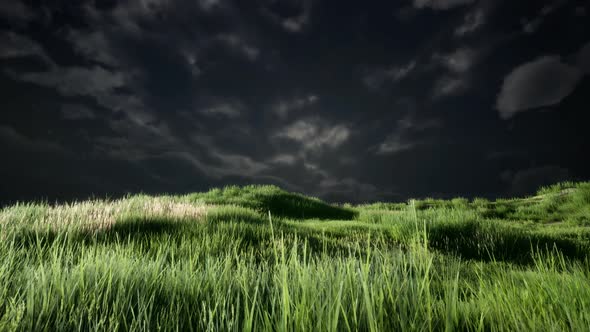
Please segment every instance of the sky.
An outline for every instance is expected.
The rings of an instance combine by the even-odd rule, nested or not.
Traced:
[[[590,112],[590,5],[587,1],[437,0],[366,1],[326,0],[247,0],[25,1],[0,1],[0,203],[35,200],[62,201],[99,197],[117,197],[127,193],[180,194],[229,185],[268,184],[335,202],[403,201],[413,197],[502,197],[531,194],[540,186],[564,180],[590,180]]]

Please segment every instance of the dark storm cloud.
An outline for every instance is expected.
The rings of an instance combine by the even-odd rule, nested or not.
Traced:
[[[573,115],[558,124],[552,117],[512,117],[532,105],[544,104],[553,107],[540,115],[571,114],[584,95],[585,79],[580,72],[588,72],[588,43],[575,5],[529,2],[449,0],[409,0],[402,3],[293,0],[260,0],[249,3],[226,0],[149,0],[117,2],[34,3],[8,0],[0,5],[0,89],[7,112],[0,123],[0,144],[8,146],[14,158],[0,167],[1,173],[29,188],[13,195],[24,199],[38,197],[82,197],[89,194],[119,194],[126,191],[183,192],[228,184],[270,183],[336,201],[399,200],[410,196],[497,195],[514,192],[529,177],[566,178],[586,176],[575,157],[584,144],[570,135],[560,135],[559,141],[536,143],[535,132],[554,126],[555,132],[577,122]],[[538,143],[538,154],[488,159],[490,152],[526,151]],[[571,21],[565,38],[544,37],[561,19]],[[543,17],[538,30],[531,34],[522,33],[522,21]],[[568,170],[554,177],[547,171],[525,173],[539,164]],[[558,156],[554,146],[570,146]],[[540,83],[549,72],[553,82]],[[562,57],[542,58],[548,54],[562,54]]]
[[[8,143],[8,145],[23,151],[38,153],[66,155],[70,153],[62,146],[56,142],[50,142],[52,141],[34,139],[23,135],[13,128],[0,125],[0,142]]]
[[[0,16],[2,19],[7,21],[18,26],[20,26],[33,19],[37,16],[35,13],[23,3],[19,1],[3,1],[0,5]]]
[[[589,42],[583,46],[576,56],[577,63],[580,69],[586,73],[586,74],[590,74],[590,42]]]
[[[130,138],[125,139],[104,137],[97,140],[98,144],[103,150],[111,148],[110,154],[120,157],[144,155],[141,142],[157,140],[162,147],[167,143],[175,145],[177,149],[191,150],[180,144],[179,139],[170,129],[170,124],[164,122],[154,123],[161,120],[159,110],[153,109],[150,105],[151,100],[145,87],[146,83],[150,85],[150,76],[155,74],[141,63],[142,58],[129,58],[130,53],[121,42],[125,40],[135,42],[148,38],[155,38],[156,47],[160,46],[158,41],[164,43],[159,34],[143,28],[142,24],[158,24],[157,15],[162,12],[172,16],[183,16],[182,11],[164,1],[152,1],[144,3],[131,3],[118,6],[110,12],[105,13],[88,6],[82,8],[94,30],[85,31],[69,30],[65,35],[65,39],[71,42],[74,49],[77,53],[96,63],[88,66],[60,66],[53,64],[49,71],[41,72],[11,73],[12,78],[54,88],[63,96],[80,96],[91,97],[102,107],[113,112],[121,111],[126,114],[125,120],[113,120],[110,127],[117,132]],[[236,35],[228,33],[221,33],[210,37],[203,47],[213,47],[219,45],[253,61],[258,55],[258,50],[250,46]],[[208,115],[215,114],[233,117],[239,115],[240,103],[232,100],[222,100],[197,111]],[[183,40],[175,34],[176,41],[180,44],[182,52],[171,66],[178,66],[174,70],[196,65],[195,54],[200,48],[181,47],[189,40]],[[202,2],[191,8],[195,11],[213,11],[219,4],[212,2]],[[182,54],[187,60],[186,64],[181,62]],[[130,92],[122,93],[120,89],[125,89]],[[127,151],[135,151],[135,153],[124,153]],[[175,30],[173,26],[166,30]]]
[[[418,8],[428,8],[440,10],[444,10],[472,3],[476,0],[413,0],[414,6]]]
[[[512,195],[525,195],[536,191],[542,186],[547,186],[562,181],[572,179],[571,172],[567,169],[558,166],[548,165],[549,166],[535,167],[514,172],[510,171],[503,173],[503,178],[510,183],[510,190]]]

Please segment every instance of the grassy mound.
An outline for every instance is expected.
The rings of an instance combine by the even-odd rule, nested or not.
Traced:
[[[251,185],[243,187],[233,186],[228,186],[222,189],[213,189],[205,193],[196,193],[189,196],[189,200],[195,202],[203,202],[207,204],[222,205],[235,205],[250,208],[263,213],[270,211],[272,215],[283,217],[298,219],[314,218],[321,219],[344,219],[349,220],[355,217],[357,213],[354,210],[330,205],[316,198],[309,197],[299,194],[287,192],[275,186],[260,186]]]
[[[519,221],[530,221],[548,223],[565,221],[580,225],[590,225],[590,182],[564,182],[541,188],[535,196],[522,198],[502,199],[491,201],[481,198],[470,200],[463,198],[456,198],[448,200],[428,198],[413,201],[412,205],[416,210],[443,209],[451,209],[477,211],[481,216],[491,219],[503,219]],[[402,211],[408,208],[408,203],[372,203],[374,204],[361,205],[357,208],[364,210],[379,210]]]
[[[509,199],[501,199],[494,202],[488,202],[482,201],[474,203],[471,207],[478,209],[486,216],[493,218],[523,221],[531,220],[530,221],[547,223],[560,222],[569,222],[574,224],[590,226],[590,182],[582,182],[578,183],[564,182],[552,186],[541,188],[535,196],[525,198]]]

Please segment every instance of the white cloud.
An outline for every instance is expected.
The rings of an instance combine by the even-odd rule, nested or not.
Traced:
[[[204,114],[211,115],[219,115],[224,116],[228,118],[237,118],[241,115],[243,108],[244,110],[244,105],[240,102],[236,100],[229,100],[227,101],[219,101],[208,107],[203,108],[200,112]]]
[[[464,48],[457,48],[454,52],[442,55],[438,54],[433,55],[433,59],[438,62],[450,71],[456,73],[464,73],[470,70],[475,63],[477,58],[477,52],[472,49],[463,47]]]
[[[263,163],[255,161],[251,157],[242,155],[226,153],[222,153],[221,151],[213,151],[212,154],[213,156],[222,161],[224,167],[218,170],[220,173],[229,172],[228,175],[235,174],[250,176],[257,174],[263,171],[269,169],[267,165]]]
[[[192,136],[192,143],[206,150],[208,155],[211,158],[203,159],[201,154],[196,152],[188,146],[176,146],[176,149],[169,149],[161,156],[172,156],[186,161],[209,176],[217,178],[222,178],[226,176],[251,176],[258,177],[270,168],[265,162],[258,161],[247,155],[236,153],[228,152],[218,146],[215,141],[215,136],[199,134]],[[213,158],[214,162],[209,161]]]
[[[214,9],[219,7],[221,4],[221,0],[198,0],[198,2],[201,8],[206,11],[210,11]]]
[[[398,82],[404,79],[410,75],[415,69],[417,64],[416,61],[413,60],[402,66],[395,66],[387,68],[380,68],[369,71],[364,75],[363,80],[364,84],[370,89],[378,89],[382,87],[386,82]]]
[[[380,155],[385,155],[396,154],[404,151],[409,150],[416,146],[418,143],[414,142],[410,142],[404,141],[400,134],[392,134],[387,137],[383,142],[378,145],[376,153]]]
[[[64,104],[61,108],[61,113],[64,119],[71,120],[94,119],[96,114],[91,109],[84,105],[78,104]]]
[[[109,40],[103,31],[96,31],[87,33],[72,29],[68,31],[66,38],[72,43],[76,51],[88,59],[111,66],[117,66],[118,62],[113,53]]]
[[[274,156],[270,161],[271,163],[287,165],[293,165],[297,162],[297,157],[293,155],[289,154],[281,154]]]
[[[460,6],[466,5],[474,2],[476,0],[413,0],[413,3],[416,8],[429,8],[437,10],[445,10]]]
[[[386,76],[393,81],[397,82],[403,79],[409,75],[415,68],[416,67],[416,63],[417,62],[413,61],[408,62],[405,66],[397,67],[392,68],[386,72]]]
[[[571,93],[582,76],[578,69],[567,64],[562,63],[560,56],[543,56],[522,65],[516,68],[510,73],[505,78],[500,92],[497,99],[496,107],[502,118],[507,119],[511,117],[518,112],[533,108],[553,105],[558,103]]]
[[[186,50],[182,52],[181,53],[190,69],[191,73],[194,77],[199,77],[202,72],[202,71],[198,63],[198,58],[196,52],[190,51],[191,50]]]
[[[276,13],[269,8],[264,6],[261,9],[262,14],[276,24],[282,27],[285,31],[296,34],[297,33],[301,33],[307,30],[311,23],[312,12],[313,8],[314,2],[313,0],[303,0],[299,2],[300,11],[299,15],[288,17],[284,17]]]
[[[19,74],[12,74],[15,78],[44,86],[53,87],[65,96],[96,96],[100,94],[111,92],[113,89],[124,86],[125,82],[125,78],[122,73],[109,71],[101,67],[96,66],[91,68],[81,67],[55,68],[46,72],[39,72]]]
[[[318,95],[311,94],[307,95],[308,96],[281,100],[275,103],[272,107],[272,111],[280,117],[284,118],[290,113],[313,105],[317,103],[319,99]]]
[[[522,23],[523,31],[528,34],[531,34],[537,31],[544,21],[546,17],[552,13],[567,2],[563,0],[556,0],[552,4],[543,6],[536,17],[532,19],[527,20],[527,19],[522,20],[521,25]]]
[[[319,150],[323,148],[337,148],[350,138],[350,130],[345,125],[330,125],[324,124],[317,120],[300,120],[282,129],[276,136],[286,138],[298,142],[307,150]]]
[[[140,20],[151,19],[157,17],[157,13],[165,11],[173,6],[172,2],[168,0],[141,0],[137,1],[123,2],[117,5],[110,14],[117,23],[119,27],[122,27],[127,33],[136,34],[143,32],[139,24]]]
[[[249,60],[254,61],[258,58],[260,54],[260,50],[256,47],[248,43],[241,37],[235,34],[222,34],[217,37],[217,41],[218,40],[227,46],[231,49],[241,54]]]
[[[297,17],[285,19],[282,23],[282,25],[286,30],[291,32],[294,33],[298,33],[302,31],[309,23],[309,16],[305,14],[303,14]]]
[[[471,72],[478,60],[479,52],[470,48],[465,47],[461,47],[450,53],[444,54],[436,53],[432,55],[432,62],[436,65],[444,67],[448,72],[439,77],[434,84],[432,95],[433,99],[450,96],[454,96],[465,93],[469,87]]]
[[[41,45],[28,37],[17,34],[13,32],[0,32],[0,40],[2,40],[2,46],[0,49],[0,58],[14,58],[30,56],[36,57],[40,59],[45,63],[49,65],[53,65],[53,61],[49,57]]]
[[[408,113],[408,115],[398,121],[398,127],[405,130],[409,129],[417,131],[422,131],[430,129],[442,127],[442,123],[440,119],[434,118],[418,120],[414,117],[416,116],[412,113]]]
[[[455,96],[460,94],[466,91],[468,87],[467,81],[465,79],[454,77],[448,76],[444,76],[436,81],[433,90],[433,98],[438,98],[450,96]]]
[[[542,17],[538,17],[534,19],[529,21],[527,20],[523,20],[522,24],[523,28],[523,32],[528,33],[526,34],[531,34],[537,31],[537,30],[543,22],[543,18]]]
[[[293,140],[299,141],[303,141],[312,136],[316,136],[319,129],[315,124],[301,120],[284,129],[284,133],[280,134],[280,136],[288,137]]]
[[[409,112],[402,118],[398,120],[393,132],[384,139],[377,147],[376,154],[381,155],[390,155],[409,150],[417,146],[428,143],[423,139],[412,139],[414,140],[407,139],[408,133],[422,132],[430,129],[439,128],[443,125],[440,120],[435,118],[422,120],[418,121],[415,117],[415,113]]]
[[[465,15],[464,19],[463,24],[455,29],[455,36],[463,36],[474,32],[484,25],[486,17],[484,10],[479,9]]]

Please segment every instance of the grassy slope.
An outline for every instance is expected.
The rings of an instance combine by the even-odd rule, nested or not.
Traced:
[[[590,183],[566,183],[542,189],[534,197],[494,201],[457,199],[446,201],[428,199],[401,204],[383,203],[355,206],[331,206],[320,200],[286,192],[272,186],[229,187],[181,197],[135,196],[116,201],[94,201],[53,207],[43,204],[19,204],[0,211],[0,330],[250,330],[494,330],[586,330],[590,324]]]

